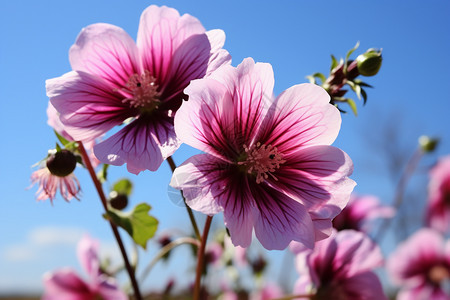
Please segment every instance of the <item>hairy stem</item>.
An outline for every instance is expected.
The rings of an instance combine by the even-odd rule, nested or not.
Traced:
[[[186,201],[183,195],[182,191],[180,191],[181,197],[182,195],[183,201],[184,203],[189,216],[190,221],[192,225],[194,232],[194,233],[198,240],[201,240],[200,232],[198,228],[197,223],[194,216],[192,209],[186,204]],[[176,165],[174,161],[171,156],[167,158],[167,161],[172,171],[172,173],[175,171],[176,167]]]
[[[208,235],[212,220],[213,216],[208,216],[205,223],[203,234],[201,240],[200,248],[198,250],[197,264],[196,271],[196,275],[194,289],[194,300],[200,300],[201,281],[201,277],[204,269],[204,264],[205,252],[207,240]]]
[[[142,297],[136,279],[134,270],[131,265],[128,259],[125,248],[119,233],[117,226],[110,221],[107,221],[110,225],[121,252],[124,261],[125,267],[128,273],[134,291],[135,299],[138,300],[142,300]],[[107,200],[102,188],[102,186],[95,173],[95,171],[89,158],[82,142],[78,141],[79,146],[78,147],[83,159],[83,161],[92,179],[103,206],[106,212],[108,211]]]
[[[176,239],[163,247],[162,247],[158,253],[149,264],[145,269],[142,274],[140,279],[141,283],[143,282],[150,272],[156,263],[174,248],[180,245],[186,244],[190,244],[198,247],[200,246],[200,242],[196,239],[189,237],[184,237]]]

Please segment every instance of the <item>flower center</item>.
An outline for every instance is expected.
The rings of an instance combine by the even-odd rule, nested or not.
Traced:
[[[428,277],[430,281],[436,284],[440,284],[443,281],[447,279],[450,279],[450,270],[446,267],[442,265],[436,265],[431,268],[428,273]]]
[[[238,162],[237,164],[244,167],[247,173],[252,174],[256,176],[256,181],[258,184],[262,182],[267,179],[269,175],[276,180],[278,179],[272,174],[286,161],[282,159],[282,155],[278,153],[277,148],[269,145],[262,144],[259,142],[249,147],[243,145],[245,153],[243,153],[243,160]]]
[[[151,75],[149,71],[145,70],[143,74],[133,74],[129,79],[125,86],[122,90],[133,96],[122,101],[124,103],[129,103],[131,107],[136,108],[140,108],[145,111],[151,111],[156,108],[157,108],[160,103],[159,99],[160,94],[157,90],[159,86],[155,83],[156,79]]]

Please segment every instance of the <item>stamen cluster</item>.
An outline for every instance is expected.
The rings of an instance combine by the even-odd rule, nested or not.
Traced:
[[[287,160],[282,160],[282,155],[278,153],[277,148],[270,145],[260,144],[262,143],[258,142],[248,147],[243,145],[245,151],[246,157],[245,161],[238,162],[238,165],[242,165],[246,167],[247,173],[256,175],[256,181],[258,184],[262,182],[267,179],[269,175],[276,180],[278,179],[272,174]]]
[[[149,71],[145,70],[143,74],[133,74],[129,79],[123,91],[124,91],[134,96],[133,97],[124,99],[123,102],[128,102],[131,107],[138,108],[145,108],[149,109],[157,108],[160,101],[158,100],[159,94],[157,90],[159,86],[155,83],[156,79],[151,75]]]

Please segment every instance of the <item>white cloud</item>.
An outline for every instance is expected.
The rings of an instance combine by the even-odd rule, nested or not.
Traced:
[[[73,246],[77,244],[80,239],[85,231],[80,228],[74,228],[68,227],[64,228],[47,226],[48,227],[39,227],[34,229],[29,233],[28,237],[28,241],[35,245],[44,247],[48,246],[63,245]]]

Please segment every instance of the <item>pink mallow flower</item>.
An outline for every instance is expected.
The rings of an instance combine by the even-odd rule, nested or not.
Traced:
[[[122,29],[113,25],[100,23],[91,25],[82,30],[75,43],[70,49],[69,58],[73,71],[46,81],[47,96],[60,114],[60,118],[66,130],[73,138],[84,142],[93,140],[119,125],[126,125],[114,134],[94,147],[95,154],[101,162],[114,165],[122,165],[127,162],[127,170],[135,174],[147,169],[155,171],[167,157],[171,156],[181,144],[173,129],[173,117],[185,97],[183,90],[191,80],[204,77],[221,65],[229,63],[230,59],[228,52],[222,49],[225,38],[223,30],[206,31],[196,18],[186,14],[181,16],[174,8],[151,6],[142,12],[137,37],[137,43]]]
[[[445,241],[440,233],[431,229],[421,229],[403,243],[392,253],[387,262],[387,269],[393,281],[401,287],[396,299],[399,300],[445,300],[450,299],[450,240]]]
[[[429,196],[426,211],[426,220],[427,226],[431,227],[444,233],[450,233],[450,155],[440,159],[435,167],[430,172],[429,192]]]
[[[234,245],[245,247],[250,245],[253,231],[263,246],[268,249],[284,249],[293,240],[301,242],[312,248],[315,241],[328,237],[332,227],[331,221],[347,203],[355,182],[347,177],[352,173],[353,166],[349,157],[340,149],[330,146],[339,132],[341,120],[338,110],[329,103],[329,97],[325,90],[313,84],[294,85],[276,98],[272,96],[274,81],[273,71],[269,64],[256,63],[248,57],[238,67],[224,66],[207,78],[192,81],[185,91],[189,96],[189,101],[184,103],[175,116],[175,131],[183,142],[206,153],[193,156],[176,169],[171,180],[171,186],[182,190],[188,205],[193,209],[209,215],[223,211],[225,224],[229,230]]]
[[[378,246],[368,237],[364,233],[352,230],[344,230],[335,233],[327,239],[317,242],[313,250],[305,248],[304,246],[294,242],[291,245],[291,249],[297,254],[296,259],[296,265],[300,276],[295,284],[294,291],[294,295],[315,295],[310,299],[321,300],[387,300],[380,281],[377,276],[372,270],[382,265],[383,260],[381,252]]]
[[[89,275],[88,281],[84,281],[75,271],[70,268],[64,268],[44,275],[44,290],[43,300],[57,300],[61,299],[68,300],[91,300],[95,299],[112,300],[124,300],[128,299],[127,295],[119,289],[115,279],[104,274],[100,268],[100,262],[98,256],[98,241],[94,240],[87,236],[84,236],[78,245],[77,252],[78,258],[84,271]]]
[[[333,225],[335,229],[340,230],[351,229],[368,233],[374,220],[381,218],[392,218],[395,214],[395,209],[390,206],[382,205],[378,197],[370,195],[358,195],[352,194],[349,202],[342,212],[333,219]]]
[[[49,199],[52,203],[56,196],[57,191],[59,190],[62,197],[67,201],[69,201],[73,198],[77,199],[81,191],[80,184],[73,172],[76,167],[76,163],[77,163],[75,155],[71,152],[67,150],[62,150],[58,151],[54,150],[46,159],[45,162],[41,162],[38,169],[32,173],[31,178],[32,185],[36,184],[40,185],[36,193],[38,201]]]

